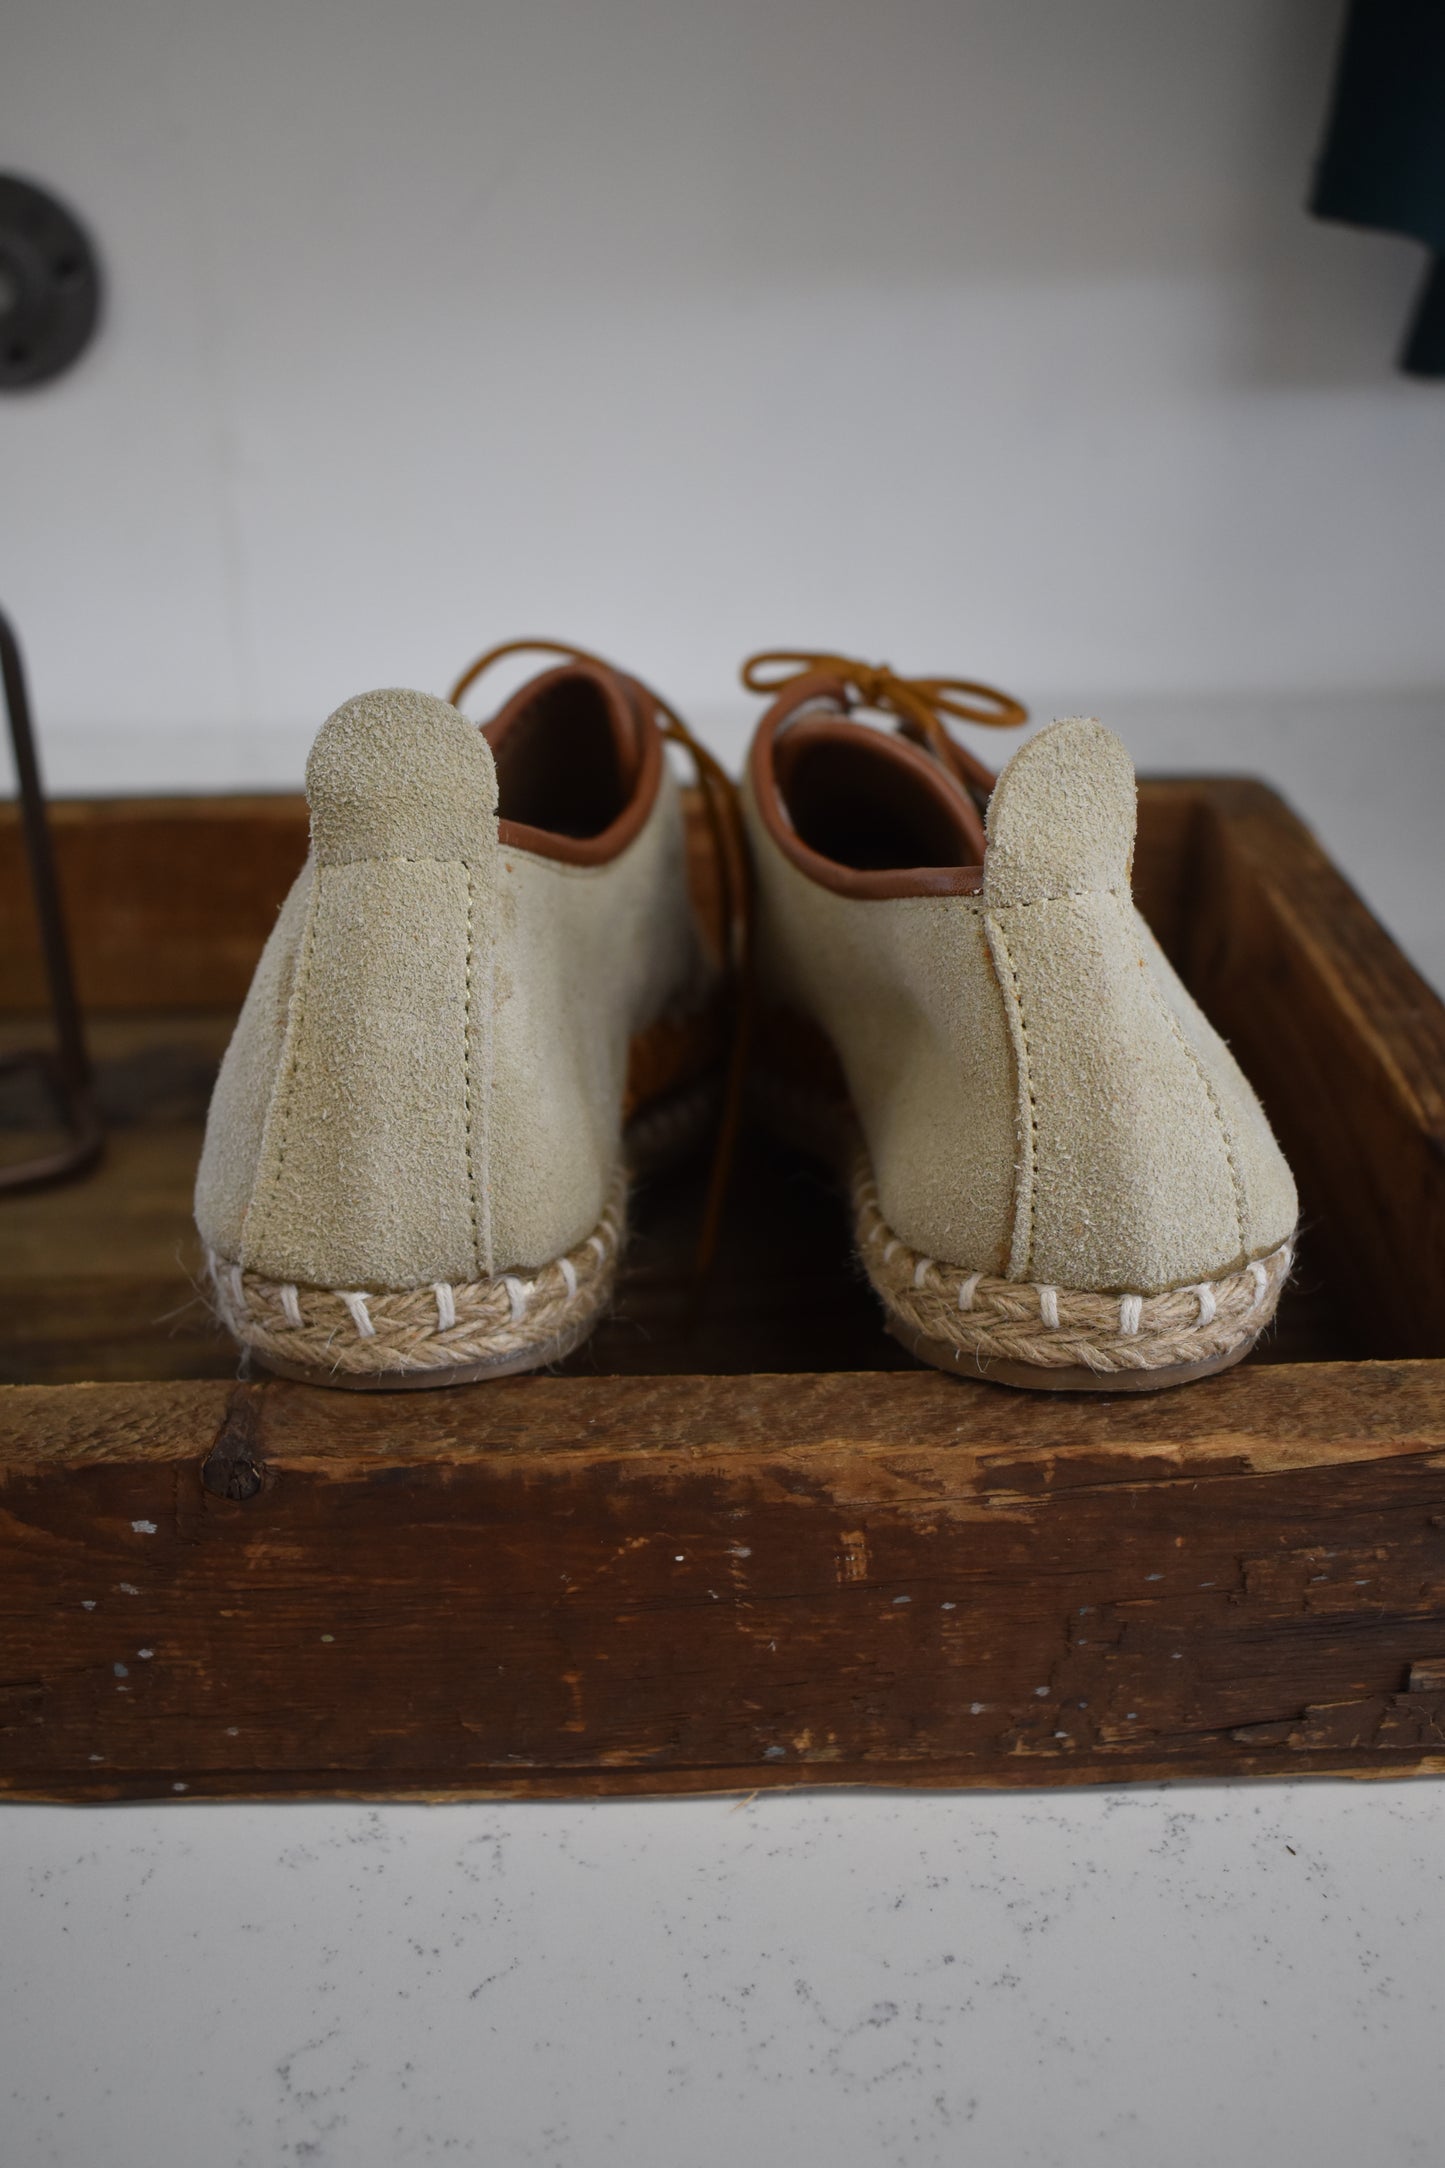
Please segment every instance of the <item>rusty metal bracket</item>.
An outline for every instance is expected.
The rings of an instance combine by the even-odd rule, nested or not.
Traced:
[[[103,1143],[55,867],[52,841],[34,740],[24,668],[17,638],[7,617],[0,610],[0,659],[19,794],[22,827],[54,1023],[54,1047],[20,1051],[0,1056],[0,1077],[30,1070],[42,1077],[69,1133],[69,1141],[53,1153],[0,1167],[0,1193],[58,1182],[77,1176],[97,1161]]]

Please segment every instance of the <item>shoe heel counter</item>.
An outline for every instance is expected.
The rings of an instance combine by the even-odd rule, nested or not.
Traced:
[[[1154,1292],[1233,1270],[1291,1231],[1293,1187],[1256,1101],[1225,1049],[1170,970],[1133,907],[1129,888],[1137,802],[1132,768],[1120,743],[1096,723],[1070,720],[1039,735],[1010,765],[990,807],[986,893],[988,937],[1014,1043],[1019,1151],[1009,1277],[1084,1290]]]
[[[1299,1216],[1299,1201],[1293,1175],[1259,1099],[1225,1042],[1184,987],[1141,914],[1132,910],[1133,931],[1157,995],[1204,1080],[1218,1120],[1228,1140],[1240,1222],[1242,1263],[1260,1258],[1293,1239]]]
[[[987,931],[1015,1049],[1019,1167],[1008,1278],[1082,1290],[1153,1292],[1229,1269],[1247,1252],[1231,1136],[1210,1081],[1160,998],[1135,936],[1128,900],[1107,896],[1049,900],[988,914]]]
[[[400,691],[367,695],[337,711],[316,739],[306,778],[312,813],[312,877],[236,1261],[269,1278],[326,1287],[403,1287],[474,1280],[489,1270],[485,1216],[485,1108],[477,1103],[476,1047],[486,1039],[490,943],[497,912],[496,778],[490,752],[479,733],[444,702]]]
[[[194,1209],[197,1228],[208,1251],[233,1263],[240,1258],[243,1227],[256,1187],[267,1115],[280,1072],[299,954],[309,918],[315,868],[309,856],[283,904],[276,923],[264,947],[213,1088],[195,1186]]]
[[[681,799],[674,780],[666,775],[644,827],[619,856],[595,867],[569,865],[505,845],[500,854],[495,990],[490,1043],[477,1049],[488,1083],[491,1130],[490,1214],[497,1271],[531,1269],[587,1238],[615,1182],[623,1152],[623,1113],[632,1038],[670,1011],[703,1006],[717,983],[699,937],[690,894]]]

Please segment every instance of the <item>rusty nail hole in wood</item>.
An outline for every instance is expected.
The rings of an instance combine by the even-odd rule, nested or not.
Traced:
[[[264,1387],[242,1383],[231,1396],[223,1421],[201,1470],[202,1485],[209,1494],[235,1503],[245,1502],[257,1495],[264,1486],[266,1472],[260,1451],[260,1413],[259,1396]]]

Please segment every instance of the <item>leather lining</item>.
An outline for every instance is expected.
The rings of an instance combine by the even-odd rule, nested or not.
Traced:
[[[977,894],[982,890],[983,829],[975,804],[940,764],[913,744],[849,720],[846,688],[841,680],[822,671],[792,681],[759,723],[749,757],[750,783],[759,817],[782,853],[814,882],[848,897],[879,900],[926,895]],[[910,842],[939,862],[860,865],[830,854],[832,849],[850,850],[855,855],[898,855]]]
[[[522,686],[482,729],[494,756],[499,782],[499,843],[563,864],[596,867],[611,862],[640,834],[655,803],[663,772],[664,756],[649,697],[639,683],[600,664],[578,662],[545,671]]]

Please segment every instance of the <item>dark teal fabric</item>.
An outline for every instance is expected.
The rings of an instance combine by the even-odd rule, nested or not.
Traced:
[[[1352,0],[1345,28],[1330,113],[1310,206],[1317,216],[1406,235],[1423,243],[1433,258],[1399,359],[1408,374],[1445,378],[1445,0]]]

